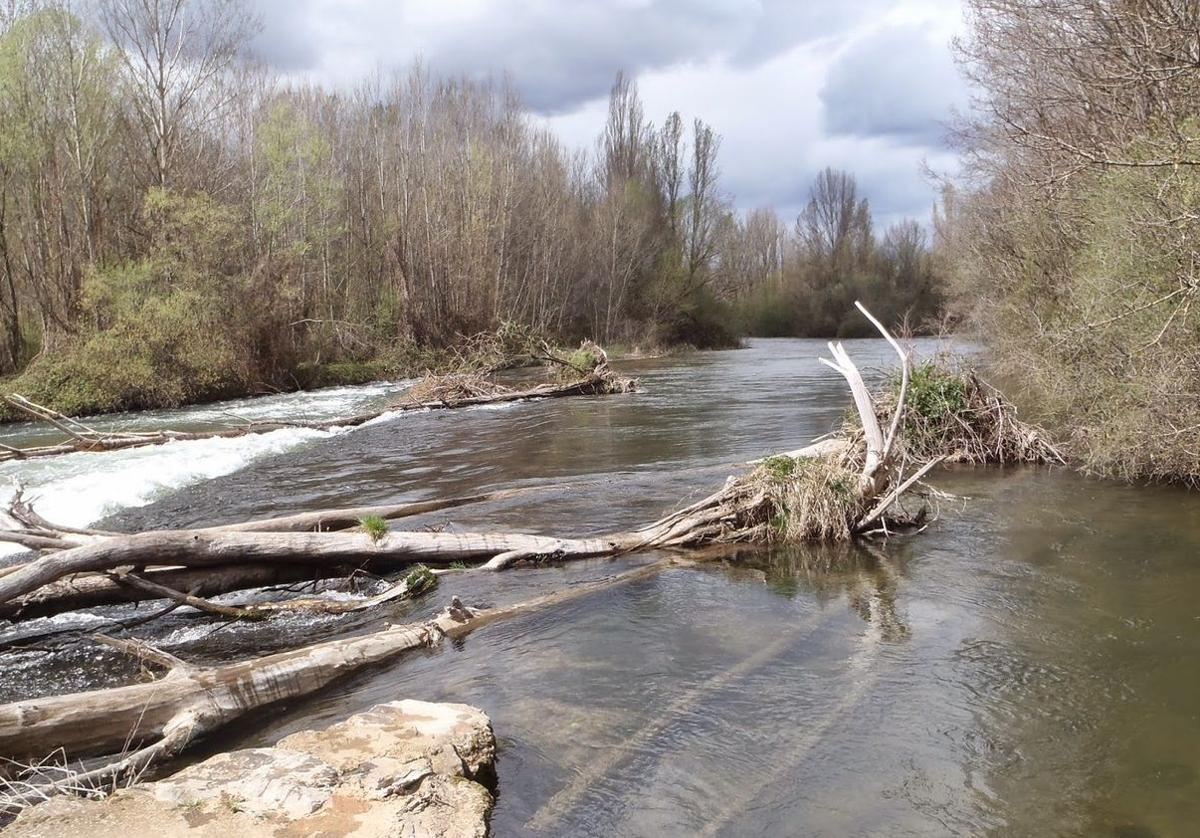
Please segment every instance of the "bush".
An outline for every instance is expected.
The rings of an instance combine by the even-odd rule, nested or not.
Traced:
[[[223,326],[209,302],[193,293],[183,291],[148,299],[132,310],[123,311],[110,328],[80,338],[59,352],[39,358],[20,375],[9,381],[5,387],[70,416],[174,406],[243,394],[251,382],[243,348]]]
[[[1195,253],[1200,252],[1200,230],[1192,219],[1200,209],[1200,172],[1194,168],[1116,167],[1084,172],[1053,196],[1034,201],[1025,195],[978,195],[964,223],[970,250],[957,256],[966,287],[976,283],[980,299],[974,314],[992,350],[996,369],[1031,415],[1056,430],[1085,469],[1104,476],[1200,484],[1200,449],[1196,445],[1196,417],[1200,412],[1200,306],[1196,305]],[[1126,151],[1133,159],[1163,156],[1148,139]],[[1018,202],[1016,207],[1000,213],[993,208]]]

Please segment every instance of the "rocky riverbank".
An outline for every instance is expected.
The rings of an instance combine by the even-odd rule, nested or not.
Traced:
[[[13,838],[127,838],[168,835],[298,838],[315,835],[430,838],[484,838],[493,797],[495,743],[489,719],[481,710],[464,705],[405,700],[378,705],[324,730],[299,732],[268,748],[251,748],[220,754],[159,781],[135,785],[100,801],[60,796],[23,812],[5,833]]]

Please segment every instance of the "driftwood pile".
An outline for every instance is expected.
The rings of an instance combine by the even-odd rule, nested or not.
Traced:
[[[519,490],[413,504],[324,511],[201,529],[123,534],[61,527],[42,519],[19,495],[10,512],[22,528],[0,536],[39,551],[35,558],[0,575],[0,616],[16,619],[114,602],[158,598],[189,605],[228,619],[261,619],[278,610],[305,606],[232,606],[210,602],[208,597],[279,581],[342,575],[357,567],[377,572],[415,567],[442,568],[461,562],[495,572],[523,563],[741,543],[858,537],[922,524],[924,515],[901,510],[900,501],[945,455],[913,461],[902,443],[911,368],[908,354],[862,306],[858,305],[899,355],[900,373],[892,414],[881,417],[857,367],[840,344],[830,344],[832,360],[821,360],[847,380],[859,421],[848,435],[765,459],[709,496],[637,529],[589,538],[562,538],[524,533],[397,531],[382,524],[414,514],[517,495]],[[667,558],[615,577],[493,612],[480,612],[453,599],[447,611],[431,623],[402,626],[210,669],[196,669],[155,650],[115,640],[134,654],[169,670],[155,682],[0,705],[0,755],[28,762],[60,749],[70,757],[116,755],[104,765],[48,786],[35,777],[20,780],[29,794],[13,792],[12,807],[65,787],[112,782],[175,754],[198,737],[267,704],[307,694],[341,676],[401,652],[464,634],[487,622],[578,597],[596,589],[662,571],[680,560]],[[433,573],[419,569],[375,599],[382,603],[429,585]],[[607,360],[601,352],[593,369],[571,387],[608,386]],[[459,395],[462,400],[503,398],[506,394]]]
[[[153,430],[149,431],[101,431],[14,393],[3,398],[10,406],[34,420],[47,422],[65,435],[66,440],[53,444],[21,448],[0,444],[0,462],[40,458],[78,452],[100,452],[163,444],[174,441],[238,437],[290,428],[321,430],[358,427],[387,413],[420,410],[451,409],[524,400],[624,393],[634,390],[637,381],[619,376],[611,369],[606,353],[596,345],[586,341],[585,346],[596,360],[589,368],[575,367],[544,345],[540,360],[571,369],[572,374],[561,380],[519,388],[508,387],[493,380],[490,373],[463,372],[440,375],[431,372],[400,394],[399,398],[383,409],[317,421],[283,420],[247,423],[210,431]]]

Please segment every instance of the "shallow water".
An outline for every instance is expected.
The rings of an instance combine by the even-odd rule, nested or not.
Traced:
[[[868,549],[747,551],[696,569],[678,569],[478,631],[458,644],[397,660],[302,703],[251,720],[206,745],[210,750],[269,742],[297,729],[329,723],[381,701],[405,697],[470,702],[489,712],[500,744],[494,835],[1014,835],[1187,836],[1200,821],[1200,499],[1181,491],[1117,486],[1039,469],[958,469],[940,474],[936,485],[964,499],[944,502],[939,519],[927,532]],[[205,481],[162,480],[156,495],[97,506],[122,511],[109,526],[184,526],[329,505],[410,499],[550,480],[569,482],[566,489],[429,516],[415,524],[565,533],[599,532],[640,523],[720,483],[736,461],[800,445],[831,428],[848,401],[841,380],[814,362],[823,345],[814,341],[757,341],[747,350],[631,363],[645,390],[632,396],[520,403],[502,408],[408,415],[330,438],[294,441]],[[480,606],[511,602],[653,559],[644,555],[486,576],[454,575],[424,601],[375,614],[224,628],[179,612],[142,633],[177,653],[203,661],[237,657],[431,614],[453,592]],[[131,675],[122,660],[82,645],[66,656],[7,655],[0,684],[4,698],[69,689]],[[886,345],[856,340],[846,346],[857,360],[886,364]],[[87,502],[105,499],[101,481]]]

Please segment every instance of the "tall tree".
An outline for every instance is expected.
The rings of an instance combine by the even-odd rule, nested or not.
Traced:
[[[247,5],[236,0],[99,0],[102,19],[122,58],[136,118],[147,152],[146,158],[152,183],[162,188],[173,187],[177,165],[188,146],[189,132],[205,130],[229,103],[232,91],[222,83],[259,25],[257,18],[248,11]]]

